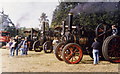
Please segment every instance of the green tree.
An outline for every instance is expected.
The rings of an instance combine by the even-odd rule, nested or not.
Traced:
[[[67,2],[67,0],[62,0],[66,2],[60,2],[60,4],[58,5],[53,13],[53,16],[51,26],[54,27],[57,25],[61,25],[62,21],[62,20],[66,20],[68,23],[67,19],[68,17],[68,13],[72,11],[72,9],[76,9],[77,5],[79,7],[79,5],[80,5],[84,6],[85,4],[86,10],[87,11],[80,12],[79,10],[81,10],[80,8],[78,11],[78,13],[77,11],[75,15],[74,13],[73,21],[73,25],[74,25],[78,24],[87,26],[92,29],[95,30],[96,26],[100,23],[104,21],[109,24],[119,24],[120,22],[119,23],[120,17],[120,3],[117,4],[117,5],[110,3],[112,4],[108,3],[108,4],[106,3],[101,2],[97,4],[96,3],[92,3],[90,7],[89,5],[91,4],[87,2]],[[113,9],[108,8],[111,7],[110,6],[115,8]],[[107,7],[103,7],[101,6],[106,6],[106,4],[107,4]],[[87,5],[88,3],[88,7]]]
[[[71,10],[72,9],[77,5],[80,3],[76,2],[60,2],[60,4],[58,5],[53,13],[53,16],[51,26],[53,27],[57,25],[61,25],[61,23],[64,19],[65,21],[68,16],[68,14]]]
[[[43,22],[45,22],[45,29],[48,30],[49,30],[49,19],[46,18],[49,16],[45,15],[47,14],[43,12],[40,17],[39,19],[40,23],[40,25],[39,25],[42,30],[43,26]]]

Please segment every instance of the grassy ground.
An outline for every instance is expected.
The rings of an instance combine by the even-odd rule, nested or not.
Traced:
[[[26,56],[22,56],[18,55],[20,56],[9,57],[9,50],[5,49],[0,49],[0,53],[2,57],[1,56],[2,60],[2,65],[1,64],[0,66],[2,66],[2,73],[3,72],[118,72],[118,64],[111,63],[106,61],[100,61],[99,65],[93,65],[93,61],[88,55],[84,55],[82,61],[78,64],[67,64],[63,61],[61,61],[57,60],[57,59],[54,54],[54,53],[49,54],[45,54],[42,50],[42,52],[39,52],[29,51],[29,54]]]

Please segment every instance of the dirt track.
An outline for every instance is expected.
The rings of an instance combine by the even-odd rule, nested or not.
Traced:
[[[20,56],[9,57],[9,50],[5,49],[0,49],[0,54],[2,51],[1,57],[2,55],[2,72],[118,72],[118,64],[111,63],[106,61],[100,61],[100,64],[95,66],[96,65],[91,64],[93,63],[93,61],[88,55],[84,55],[82,61],[78,64],[66,64],[63,60],[62,62],[57,60],[57,59],[53,53],[49,54],[45,54],[44,52],[39,52],[29,51],[29,54],[26,56],[22,56],[18,55]]]

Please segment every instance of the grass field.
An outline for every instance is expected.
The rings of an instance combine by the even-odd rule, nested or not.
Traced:
[[[1,64],[0,66],[2,66],[2,73],[3,72],[118,72],[118,64],[107,62],[109,61],[99,61],[101,62],[97,65],[93,65],[93,61],[88,55],[84,55],[82,61],[78,64],[68,64],[63,61],[61,61],[57,60],[57,59],[54,54],[54,53],[49,54],[45,54],[42,50],[42,52],[39,52],[29,51],[27,56],[23,56],[19,55],[20,56],[9,57],[9,50],[5,49],[0,49],[1,58],[0,59],[2,59],[2,65]]]

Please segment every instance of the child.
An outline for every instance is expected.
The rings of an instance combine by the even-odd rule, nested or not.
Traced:
[[[94,64],[93,62],[94,66],[95,65],[99,63],[99,55],[100,43],[99,43],[97,38],[94,39],[95,43],[94,41],[92,45],[93,51]]]

